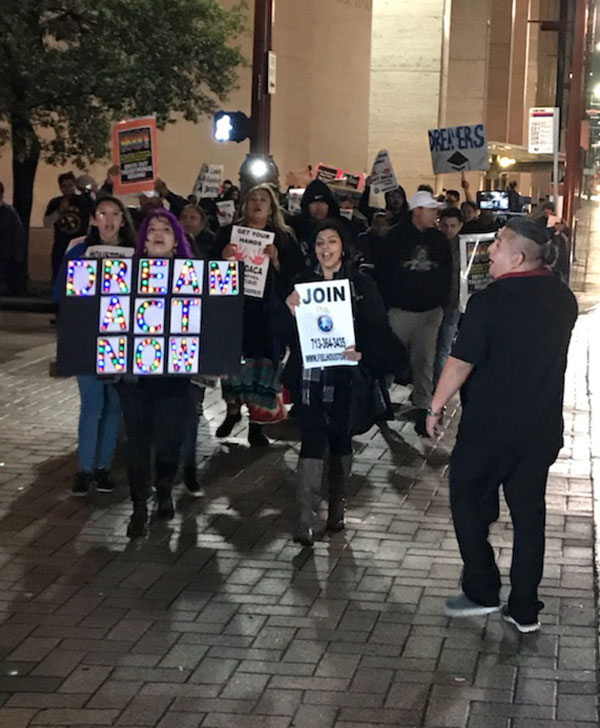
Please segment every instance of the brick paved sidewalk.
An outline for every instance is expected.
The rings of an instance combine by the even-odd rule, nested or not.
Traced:
[[[520,636],[497,616],[451,621],[442,615],[443,600],[459,587],[460,561],[449,515],[445,473],[452,432],[437,446],[416,437],[409,421],[399,418],[389,431],[358,437],[347,532],[319,540],[313,553],[295,548],[289,536],[293,521],[292,475],[298,449],[293,426],[279,426],[277,440],[267,452],[247,449],[243,423],[224,444],[213,438],[224,411],[217,391],[209,393],[199,441],[205,496],[195,502],[178,490],[177,517],[169,526],[154,524],[148,540],[131,544],[124,535],[130,509],[121,466],[118,492],[86,499],[70,499],[68,489],[75,470],[77,394],[74,380],[52,380],[46,375],[53,342],[46,317],[0,314],[0,728],[31,726],[78,726],[246,728],[379,728],[394,726],[494,728],[594,728],[597,724],[597,624],[594,589],[592,463],[600,463],[600,446],[592,451],[590,403],[600,388],[600,344],[596,344],[599,314],[592,308],[578,323],[571,351],[565,407],[566,445],[550,476],[548,504],[547,562],[540,595],[546,604],[542,633]],[[511,532],[505,508],[492,533],[505,583],[510,557]],[[393,397],[401,404],[407,392],[399,387]],[[586,305],[600,298],[588,287]]]

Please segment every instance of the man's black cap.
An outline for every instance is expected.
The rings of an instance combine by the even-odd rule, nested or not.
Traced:
[[[539,245],[544,245],[549,239],[548,230],[540,226],[540,224],[528,218],[520,217],[511,217],[504,226],[516,234],[533,241]]]

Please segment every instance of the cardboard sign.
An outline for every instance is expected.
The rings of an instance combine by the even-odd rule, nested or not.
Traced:
[[[371,175],[371,189],[375,195],[384,194],[389,191],[398,189],[398,183],[392,167],[390,156],[387,150],[381,150],[378,153],[373,164]]]
[[[201,168],[194,186],[194,194],[200,199],[205,198],[209,198],[213,199],[219,197],[224,171],[224,165],[205,165]]]
[[[485,128],[483,124],[460,126],[429,130],[429,143],[434,174],[457,172],[468,170],[487,170],[489,166],[489,160]]]
[[[492,280],[489,271],[490,264],[488,248],[495,241],[495,232],[473,235],[460,235],[459,240],[461,272],[460,277],[460,297],[459,306],[461,311],[465,311],[468,300],[472,294],[487,287]]]
[[[112,132],[113,162],[119,169],[119,174],[114,179],[114,190],[115,194],[135,193],[152,190],[158,177],[157,162],[157,144],[156,121],[154,117],[146,117],[126,121],[115,124]]]
[[[337,183],[362,192],[365,186],[366,176],[364,173],[354,173],[343,169],[325,165],[321,163],[317,165],[316,174],[316,178],[328,183]]]
[[[100,376],[131,374],[138,376],[169,375],[178,376],[238,374],[240,367],[243,306],[242,267],[235,261],[206,261],[195,259],[135,259],[119,258],[89,259],[65,260],[65,285],[60,303],[56,371],[61,376],[94,374]]]
[[[324,368],[334,366],[356,365],[357,362],[350,361],[342,355],[347,347],[355,345],[355,334],[352,310],[350,284],[347,279],[296,284],[295,289],[300,295],[300,304],[296,309],[296,320],[300,341],[304,368]]]
[[[256,298],[263,298],[264,290],[270,262],[270,258],[264,252],[266,246],[274,242],[275,233],[239,226],[233,226],[230,240],[231,244],[236,246],[236,260],[244,263],[244,294]]]
[[[218,224],[221,227],[229,225],[233,222],[235,214],[235,203],[231,200],[216,202]]]

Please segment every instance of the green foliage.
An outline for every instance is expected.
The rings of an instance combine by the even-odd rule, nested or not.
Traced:
[[[2,22],[0,26],[0,146],[23,128],[31,130],[19,140],[12,138],[13,150],[26,155],[28,146],[40,144],[43,157],[51,163],[63,164],[72,159],[78,166],[106,157],[112,121],[155,113],[159,126],[175,121],[177,114],[192,122],[215,110],[217,99],[223,101],[236,84],[236,68],[245,63],[239,48],[232,43],[245,30],[245,0],[225,11],[218,0],[32,0],[2,0]]]

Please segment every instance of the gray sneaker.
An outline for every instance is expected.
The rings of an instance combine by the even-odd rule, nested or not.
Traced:
[[[540,622],[537,621],[532,623],[527,624],[523,624],[518,622],[509,614],[507,605],[502,608],[502,616],[503,620],[512,625],[521,633],[523,634],[536,632],[540,630],[541,626]]]
[[[476,603],[471,600],[463,593],[459,595],[450,597],[446,599],[445,606],[445,615],[451,617],[462,617],[481,616],[491,614],[500,611],[500,605],[494,606],[486,606]]]

